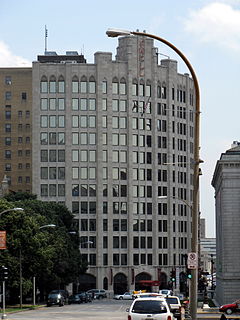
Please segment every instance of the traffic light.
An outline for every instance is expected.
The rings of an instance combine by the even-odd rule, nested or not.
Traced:
[[[176,270],[174,269],[172,269],[170,275],[170,280],[173,282],[177,281],[176,280]]]
[[[8,268],[4,266],[1,266],[0,273],[0,277],[1,281],[4,281],[8,279]]]
[[[191,269],[187,269],[187,277],[188,279],[192,279]]]

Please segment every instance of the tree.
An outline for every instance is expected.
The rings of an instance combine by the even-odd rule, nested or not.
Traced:
[[[32,277],[36,276],[36,285],[40,289],[42,296],[51,289],[62,288],[69,283],[75,281],[81,273],[86,271],[87,265],[82,262],[79,247],[79,237],[68,232],[74,231],[74,222],[72,213],[63,205],[55,203],[43,202],[30,197],[22,199],[16,194],[18,200],[13,202],[9,202],[5,199],[0,199],[0,212],[10,208],[21,207],[25,211],[10,211],[2,215],[0,219],[0,230],[7,230],[7,250],[4,250],[0,257],[0,263],[9,268],[9,274],[8,287],[11,298],[19,296],[19,281],[20,259],[21,256],[23,287],[23,295],[27,295],[32,289]],[[46,227],[41,230],[39,226],[54,224],[55,228]]]

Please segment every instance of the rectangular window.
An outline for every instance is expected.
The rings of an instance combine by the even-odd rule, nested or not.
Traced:
[[[79,85],[78,81],[72,81],[72,93],[78,93],[79,91]]]
[[[40,141],[42,145],[47,145],[48,143],[48,136],[47,132],[41,132],[40,137]]]
[[[79,133],[72,133],[72,144],[74,145],[78,145],[79,143]]]
[[[12,83],[12,81],[11,76],[6,76],[5,79],[5,84],[7,85],[11,85]]]
[[[87,99],[83,98],[81,98],[80,101],[80,110],[83,111],[87,111]]]
[[[58,101],[58,110],[61,111],[65,110],[65,99],[63,98],[59,98]]]
[[[12,94],[10,91],[6,91],[8,92],[5,92],[5,100],[11,100]]]
[[[91,111],[95,111],[96,109],[96,99],[89,99],[88,103],[89,101],[89,110]]]

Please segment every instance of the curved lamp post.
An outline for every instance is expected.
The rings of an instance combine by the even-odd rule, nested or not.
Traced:
[[[155,35],[150,34],[143,32],[133,31],[114,29],[108,29],[106,33],[108,37],[117,37],[121,36],[130,35],[142,36],[154,39],[159,41],[165,44],[175,51],[182,59],[184,61],[190,72],[194,83],[196,104],[194,137],[195,141],[194,146],[194,179],[193,186],[194,184],[193,195],[192,218],[192,236],[191,251],[197,254],[198,252],[198,227],[199,205],[199,165],[202,161],[199,157],[199,146],[200,124],[200,91],[198,81],[195,72],[190,63],[183,53],[170,42],[162,38]],[[197,270],[193,268],[192,273],[192,277],[190,289],[190,312],[193,319],[196,319],[197,307]]]
[[[2,214],[13,211],[25,211],[23,210],[25,209],[21,208],[16,207],[16,208],[7,209],[1,212],[0,213],[0,218]]]
[[[36,303],[36,279],[34,275],[33,280],[33,304],[35,307]],[[54,224],[49,224],[41,226],[40,225],[39,230],[41,230],[47,228],[54,228],[57,226]],[[20,298],[21,302],[20,302],[22,306],[22,267],[20,268],[21,272],[20,276],[21,282],[20,280],[21,286],[20,285],[21,290],[21,295],[20,293],[21,300]],[[20,261],[21,263],[21,260]]]
[[[20,308],[22,308],[22,301],[23,299],[22,300],[23,295],[22,288],[22,252],[20,248]],[[33,277],[33,305],[36,305],[36,301],[35,288],[35,277]],[[49,224],[41,226],[40,225],[39,230],[41,230],[47,228],[54,228],[57,226],[54,224]]]

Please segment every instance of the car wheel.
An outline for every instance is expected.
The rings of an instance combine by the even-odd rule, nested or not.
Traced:
[[[99,299],[103,299],[103,296],[100,295],[98,299],[101,300]]]
[[[123,296],[122,298],[120,295],[119,300],[123,300]]]
[[[232,314],[233,310],[232,312],[232,309],[228,308],[227,310],[226,308],[226,314],[228,314],[228,315]]]

